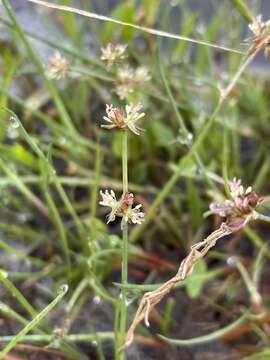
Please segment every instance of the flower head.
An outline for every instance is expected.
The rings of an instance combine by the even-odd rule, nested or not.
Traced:
[[[140,210],[142,206],[141,203],[133,208],[128,208],[126,212],[125,211],[124,219],[126,222],[130,222],[134,224],[140,224],[143,222],[145,214]]]
[[[151,78],[151,76],[149,74],[149,69],[145,66],[138,66],[140,67],[136,68],[134,76],[134,81],[138,83],[142,83],[150,80]]]
[[[246,40],[250,41],[253,45],[252,49],[251,47],[251,52],[255,51],[259,48],[258,47],[262,48],[263,46],[264,50],[265,57],[267,57],[270,50],[270,31],[269,33],[270,19],[266,22],[263,21],[262,16],[263,15],[258,15],[254,20],[249,26],[250,30],[252,31],[254,35]]]
[[[125,222],[126,223],[141,224],[144,218],[144,214],[141,210],[142,205],[139,204],[132,208],[134,201],[134,197],[133,193],[128,192],[124,193],[119,201],[116,199],[114,191],[112,189],[111,191],[105,190],[105,192],[100,191],[102,199],[98,204],[111,208],[108,218],[107,223],[114,221],[116,216],[121,217],[122,219],[121,227],[123,228]]]
[[[121,44],[116,44],[108,43],[108,44],[105,48],[101,48],[101,60],[107,61],[107,66],[110,67],[115,63],[118,62],[126,57],[125,52],[127,45]]]
[[[115,91],[121,100],[125,99],[136,89],[141,88],[146,81],[150,80],[149,72],[147,67],[145,66],[139,66],[138,68],[134,68],[129,65],[125,65],[127,66],[120,67],[117,72],[117,80],[118,80],[115,87]]]
[[[135,72],[133,68],[129,65],[125,65],[118,68],[117,75],[118,81],[121,83],[130,83],[133,81]]]
[[[240,179],[235,178],[229,183],[229,187],[231,198],[231,200],[226,200],[223,202],[215,202],[210,205],[210,212],[220,215],[219,216],[227,218],[227,225],[235,228],[243,226],[247,222],[257,206],[261,200],[256,192],[252,190],[252,187],[250,186],[246,189],[244,188]]]
[[[138,136],[144,130],[137,126],[138,120],[145,116],[145,113],[141,112],[142,106],[141,104],[134,105],[130,104],[125,106],[125,113],[122,109],[106,104],[106,111],[107,115],[102,118],[110,124],[104,124],[100,126],[108,129],[116,128],[114,127],[119,128],[123,130],[129,129],[130,130]]]
[[[117,84],[114,90],[116,94],[117,94],[121,101],[128,98],[130,94],[134,92],[134,89],[128,84]]]
[[[49,59],[48,69],[47,71],[49,78],[59,80],[65,78],[67,74],[70,65],[68,61],[65,57],[63,57],[59,51],[56,51]]]

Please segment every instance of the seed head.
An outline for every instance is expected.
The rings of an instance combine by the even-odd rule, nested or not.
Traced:
[[[231,194],[231,200],[226,200],[223,202],[215,202],[210,205],[210,211],[219,215],[219,216],[227,218],[226,224],[232,229],[236,229],[243,226],[249,219],[252,215],[255,209],[261,200],[258,194],[254,191],[253,191],[251,185],[245,190],[240,179],[234,178],[229,184],[230,196]]]
[[[130,104],[125,106],[125,113],[122,109],[106,104],[106,111],[107,115],[102,118],[110,124],[101,125],[101,127],[108,129],[117,128],[124,130],[128,129],[134,133],[134,134],[139,135],[144,130],[137,126],[138,120],[145,116],[145,113],[141,112],[142,106],[141,104],[134,105]]]
[[[150,80],[151,78],[151,76],[149,74],[149,69],[145,66],[139,66],[135,71],[134,81],[138,83],[142,83]]]
[[[117,84],[114,90],[116,94],[117,94],[121,101],[128,98],[130,94],[134,92],[134,89],[128,84]]]
[[[50,79],[55,79],[57,80],[64,79],[66,76],[70,65],[67,59],[63,56],[61,54],[58,50],[49,58],[49,61],[47,73]]]
[[[127,66],[120,67],[117,72],[117,83],[115,87],[115,91],[121,100],[128,98],[129,95],[136,89],[138,89],[142,87],[146,81],[150,80],[151,77],[150,77],[149,73],[148,68],[144,66],[140,66],[137,68],[133,68],[129,65],[125,65]]]
[[[103,60],[107,62],[108,69],[109,68],[113,65],[113,64],[118,62],[125,58],[126,57],[125,52],[127,45],[125,44],[116,44],[108,43],[108,44],[105,48],[101,48],[101,60]]]
[[[121,83],[130,83],[133,81],[135,72],[133,68],[129,65],[125,65],[118,68],[117,75],[118,81]]]

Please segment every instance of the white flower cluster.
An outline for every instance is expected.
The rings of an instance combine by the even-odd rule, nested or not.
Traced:
[[[101,60],[106,61],[107,63],[108,68],[110,68],[113,64],[118,62],[126,57],[125,53],[127,46],[128,45],[122,44],[115,44],[109,43],[105,48],[101,48]]]
[[[102,118],[110,124],[102,124],[101,127],[109,129],[115,128],[119,128],[123,130],[129,129],[131,131],[135,134],[139,136],[143,129],[137,126],[138,119],[139,120],[146,115],[144,112],[141,112],[142,108],[141,104],[132,105],[132,104],[125,106],[125,112],[121,109],[118,108],[111,105],[106,104],[106,113],[107,115]]]
[[[49,78],[58,80],[63,79],[67,76],[67,73],[70,65],[68,61],[64,56],[63,57],[59,51],[56,51],[49,59],[49,61],[47,73]]]
[[[123,194],[120,200],[118,201],[113,190],[105,190],[105,192],[100,191],[100,194],[103,200],[98,203],[101,205],[111,208],[110,214],[109,212],[108,217],[107,223],[111,222],[115,220],[116,216],[122,217],[122,221],[121,225],[122,229],[125,223],[141,224],[144,219],[144,214],[141,210],[142,205],[140,203],[133,208],[134,197],[132,193],[127,193]]]

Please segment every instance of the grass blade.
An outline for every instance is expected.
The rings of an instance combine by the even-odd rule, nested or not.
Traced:
[[[223,328],[204,336],[199,337],[185,340],[168,338],[162,335],[159,335],[160,338],[166,342],[179,346],[191,346],[203,344],[211,342],[219,339],[224,336],[228,334],[244,323],[247,319],[248,317],[248,313],[246,313],[243,315],[238,319],[229,325]]]
[[[0,359],[3,359],[16,345],[19,342],[23,339],[23,337],[39,324],[40,321],[53,309],[61,300],[68,290],[68,285],[64,285],[60,288],[59,293],[55,299],[45,308],[38,314],[15,336],[11,339],[11,340],[4,348],[0,353]]]

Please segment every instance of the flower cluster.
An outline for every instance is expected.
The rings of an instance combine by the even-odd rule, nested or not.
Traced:
[[[110,68],[113,64],[118,62],[125,58],[126,56],[125,51],[127,47],[127,45],[121,44],[115,44],[109,43],[105,48],[101,48],[101,60],[106,61],[107,63],[107,67]]]
[[[70,65],[67,59],[63,56],[61,54],[58,50],[49,58],[49,61],[47,73],[49,78],[58,80],[63,79],[66,77],[68,70]]]
[[[215,202],[210,205],[210,212],[217,214],[221,217],[225,217],[227,219],[226,224],[230,227],[235,229],[241,227],[247,223],[252,215],[254,210],[261,200],[259,196],[250,186],[245,190],[243,186],[240,179],[235,178],[229,183],[229,187],[231,198],[231,200],[226,200],[223,202]]]
[[[134,92],[134,89],[142,87],[144,83],[145,82],[151,79],[148,69],[146,66],[140,66],[137,68],[133,68],[129,65],[125,65],[125,66],[119,68],[117,72],[117,83],[115,87],[115,91],[121,100],[127,99],[129,95]]]
[[[144,130],[136,125],[139,120],[146,115],[142,111],[141,113],[142,108],[141,104],[132,105],[132,104],[125,106],[125,111],[111,105],[106,104],[106,113],[107,115],[102,118],[110,124],[104,124],[100,126],[107,129],[118,128],[124,130],[128,129],[134,133],[134,134],[139,135]]]
[[[270,25],[270,19],[266,22],[263,21],[262,16],[263,15],[259,15],[254,19],[253,23],[249,24],[249,28],[253,33],[255,35],[248,39],[253,45],[252,51],[256,50],[258,47],[263,45],[265,50],[264,55],[265,53],[265,57],[267,57],[270,50],[270,33],[269,29]]]
[[[134,194],[127,192],[123,194],[119,201],[116,198],[115,194],[113,190],[105,190],[105,192],[100,191],[100,194],[103,200],[98,203],[101,205],[111,208],[111,210],[107,217],[108,218],[107,223],[114,221],[117,216],[122,218],[121,227],[122,229],[125,223],[141,224],[144,219],[144,214],[141,210],[142,205],[139,204],[132,208],[134,201]]]

